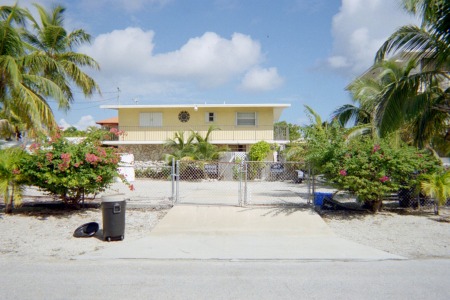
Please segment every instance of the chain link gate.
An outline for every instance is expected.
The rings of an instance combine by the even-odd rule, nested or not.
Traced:
[[[180,160],[173,163],[172,197],[174,204],[196,204],[219,205],[267,205],[293,203],[291,204],[308,203],[310,199],[311,190],[307,174],[298,163],[258,162],[212,162],[184,161]]]

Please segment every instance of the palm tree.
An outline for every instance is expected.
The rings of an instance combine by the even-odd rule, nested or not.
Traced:
[[[60,86],[69,102],[65,102],[59,103],[60,108],[66,109],[73,100],[73,95],[70,85],[73,83],[82,90],[85,96],[91,96],[94,92],[99,91],[99,87],[95,81],[80,69],[80,67],[87,67],[99,69],[98,63],[92,58],[84,54],[78,53],[73,51],[74,47],[90,42],[91,36],[82,29],[78,29],[68,33],[63,26],[65,8],[59,5],[48,11],[43,7],[38,4],[34,4],[39,14],[40,18],[39,22],[27,11],[27,17],[31,21],[34,32],[24,31],[23,38],[27,43],[36,59],[45,59],[49,62],[44,69],[38,71],[39,73],[55,82]]]
[[[51,80],[39,74],[39,70],[45,69],[49,62],[43,59],[38,59],[27,52],[21,38],[22,29],[15,26],[24,26],[25,20],[27,13],[16,6],[0,6],[0,113],[2,116],[3,123],[8,122],[11,128],[14,128],[17,123],[25,124],[28,130],[42,131],[56,126],[53,116],[52,111],[45,98],[50,97],[61,103],[67,102],[63,92],[59,86]]]
[[[185,140],[185,131],[180,131],[175,133],[174,138],[167,140],[164,146],[172,152],[165,155],[165,161],[171,166],[173,159],[177,160],[184,159],[193,159],[192,155],[193,149],[193,143],[195,136],[191,135]]]
[[[450,108],[450,89],[442,83],[449,81],[447,73],[450,68],[450,2],[446,0],[403,0],[404,9],[413,14],[421,16],[422,20],[421,26],[403,26],[391,35],[378,51],[376,57],[377,62],[383,61],[387,55],[394,54],[401,58],[418,62],[415,66],[418,70],[404,77],[395,88],[390,90],[391,102],[383,110],[386,116],[381,117],[382,132],[398,129],[399,121],[406,118],[411,119],[418,117],[414,122],[417,130],[415,139],[417,145],[424,146],[430,140],[430,136],[437,133],[442,135],[442,129],[449,120]],[[414,92],[418,95],[415,102],[409,104],[408,97]],[[437,118],[441,120],[440,124],[436,123]]]
[[[450,62],[449,60],[450,48],[450,3],[446,0],[403,0],[403,6],[405,10],[412,14],[421,16],[422,20],[421,26],[403,26],[391,35],[378,51],[376,57],[377,61],[383,60],[389,53],[402,51],[411,58],[418,60],[424,59],[431,68],[436,71],[444,67],[448,67]]]
[[[445,135],[446,125],[448,114],[444,111],[435,109],[436,105],[442,104],[445,99],[445,94],[439,86],[442,79],[441,74],[428,72],[415,73],[416,63],[414,59],[406,62],[399,62],[396,58],[376,63],[371,70],[350,84],[348,88],[352,94],[354,101],[360,103],[358,110],[345,110],[341,108],[336,111],[334,117],[342,119],[353,117],[357,122],[361,122],[361,109],[363,109],[362,117],[366,117],[366,121],[371,119],[371,129],[374,138],[378,135],[385,138],[393,133],[402,134],[406,141],[420,148],[429,147],[435,135]],[[427,82],[426,89],[424,85],[423,82]]]
[[[29,12],[16,6],[0,6],[0,110],[3,120],[11,124],[12,129],[16,123],[25,124],[24,126],[31,134],[56,129],[56,124],[52,111],[46,99],[53,98],[61,109],[68,109],[73,98],[70,84],[75,84],[88,96],[98,90],[97,83],[78,68],[84,66],[98,68],[97,63],[91,57],[71,51],[73,47],[89,40],[89,36],[80,30],[67,34],[62,25],[62,15],[64,9],[56,7],[52,14],[48,13],[41,7],[36,5],[41,16],[41,26],[37,23]],[[26,20],[32,20],[36,34],[26,30],[25,25]]]
[[[5,204],[5,213],[11,213],[15,202],[18,203],[21,201],[23,192],[23,187],[25,183],[25,178],[21,174],[19,168],[19,164],[21,160],[26,154],[22,149],[18,148],[9,148],[4,150],[0,150],[0,193],[3,197]]]
[[[439,213],[439,206],[445,205],[445,204],[450,197],[450,170],[443,173],[435,173],[426,175],[424,181],[421,182],[421,187],[423,192],[428,196],[435,200],[434,209],[436,215],[440,214]]]
[[[214,126],[210,126],[207,131],[204,137],[198,132],[192,131],[186,140],[184,131],[176,132],[174,138],[166,141],[165,146],[173,151],[164,157],[167,163],[171,164],[172,159],[179,160],[195,160],[210,161],[217,160],[222,152],[227,150],[224,148],[220,148],[210,143],[211,134],[215,131],[221,129]]]
[[[227,150],[225,148],[221,149],[215,145],[211,144],[210,141],[211,134],[216,131],[221,129],[212,125],[208,129],[204,138],[199,132],[191,131],[191,135],[194,139],[192,154],[195,160],[212,161],[216,160],[220,157],[220,153]]]

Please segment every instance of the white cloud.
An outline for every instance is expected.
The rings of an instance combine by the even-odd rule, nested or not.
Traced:
[[[376,52],[385,40],[397,29],[401,26],[418,22],[401,8],[399,1],[385,0],[342,0],[342,2],[339,13],[333,17],[332,30],[334,40],[332,53],[327,60],[327,65],[331,68],[352,76],[357,75],[363,72],[373,63]]]
[[[60,121],[58,123],[59,127],[60,127],[64,130],[70,127],[74,127],[78,129],[79,130],[85,130],[89,127],[91,126],[100,127],[95,123],[95,119],[90,115],[85,115],[87,116],[82,116],[78,122],[74,124],[70,124],[64,119],[60,119]]]
[[[266,69],[258,68],[254,68],[248,72],[244,77],[242,81],[241,88],[248,91],[267,91],[275,89],[282,85],[283,79],[279,75],[276,68],[270,68]]]
[[[59,123],[58,121],[58,126],[63,130],[68,129],[66,128],[72,127],[72,125],[68,123],[65,119],[60,119]]]
[[[108,73],[128,75],[146,71],[145,65],[151,58],[154,46],[152,41],[154,36],[154,31],[149,31],[145,32],[139,28],[128,28],[124,30],[115,30],[110,33],[97,36],[91,45],[84,45],[78,50],[91,56],[99,62],[103,73]]]
[[[279,77],[275,68],[261,69],[260,65],[264,60],[260,44],[249,36],[239,33],[234,33],[229,40],[213,32],[206,32],[202,36],[191,38],[181,48],[165,53],[154,53],[155,45],[153,41],[155,35],[154,31],[144,31],[140,28],[130,27],[123,30],[118,30],[97,36],[91,45],[80,48],[80,52],[84,52],[94,58],[100,63],[101,69],[99,76],[104,78],[104,81],[113,82],[117,84],[131,83],[136,91],[150,90],[164,92],[166,87],[176,91],[188,86],[196,86],[202,88],[211,88],[226,84],[242,76],[250,70],[257,68],[273,80],[272,84],[261,86],[264,90],[271,89],[279,85]]]

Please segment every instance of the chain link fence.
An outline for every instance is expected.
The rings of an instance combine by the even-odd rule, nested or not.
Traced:
[[[168,181],[172,189],[165,192],[173,202],[179,203],[231,205],[239,205],[312,204],[316,193],[333,193],[337,191],[325,180],[317,174],[305,163],[293,162],[211,162],[189,161],[176,161],[173,167],[160,163],[148,164],[136,163],[135,168],[135,176],[137,180],[149,179],[153,181]],[[385,196],[383,200],[386,207],[426,210],[434,210],[434,200],[421,194],[417,189],[409,189],[403,188],[394,193]],[[355,197],[344,192],[340,192],[336,197],[337,201],[347,201],[356,202]],[[150,184],[156,188],[163,185],[154,183]],[[450,200],[445,207],[450,208]]]
[[[176,161],[175,190],[176,188],[175,199],[176,203],[206,204],[233,205],[243,205],[244,201],[244,193],[242,177],[242,164],[230,162],[204,162],[182,161]]]
[[[308,204],[311,198],[311,190],[305,166],[298,163],[282,162],[206,162],[176,161],[176,203],[216,204],[243,205],[301,204]]]

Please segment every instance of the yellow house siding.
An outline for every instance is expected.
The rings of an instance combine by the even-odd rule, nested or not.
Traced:
[[[119,128],[127,133],[120,139],[123,141],[136,141],[162,143],[168,139],[172,139],[177,131],[185,131],[186,138],[192,130],[198,132],[205,136],[209,126],[213,125],[221,129],[212,133],[210,137],[211,142],[218,141],[241,142],[254,142],[262,140],[274,140],[274,134],[273,126],[274,120],[274,112],[272,107],[200,107],[197,109],[189,107],[175,108],[168,107],[160,108],[118,108]],[[155,112],[162,113],[162,127],[143,127],[139,125],[140,113],[148,113]],[[248,113],[249,112],[256,112],[256,126],[240,126],[236,125],[236,116],[238,112]],[[181,122],[177,115],[182,111],[187,111],[190,117],[188,122]],[[215,118],[214,122],[208,122],[206,116],[206,112],[213,112]]]

